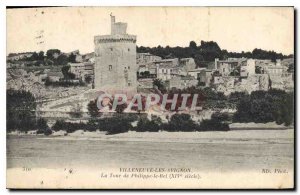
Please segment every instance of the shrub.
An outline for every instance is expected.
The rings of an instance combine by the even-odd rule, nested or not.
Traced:
[[[246,96],[240,100],[237,106],[237,111],[234,115],[233,119],[237,122],[249,122],[264,123],[269,122],[276,121],[277,124],[283,124],[287,126],[293,124],[294,116],[294,94],[290,92],[286,92],[282,90],[272,89],[268,91],[253,91],[250,96]]]
[[[48,128],[44,131],[44,135],[48,136],[52,134],[52,130],[49,128]]]
[[[80,122],[81,123],[76,123],[66,122],[62,120],[58,120],[52,127],[52,129],[56,131],[61,130],[65,130],[68,132],[66,133],[71,133],[77,130],[82,130],[80,129],[86,130],[88,125],[84,123]]]
[[[39,120],[38,118],[37,125],[36,124],[37,128],[38,129],[36,133],[39,134],[43,134],[47,136],[52,134],[52,130],[49,127],[46,120],[42,118],[40,118]]]
[[[196,125],[189,114],[174,114],[171,118],[168,124],[164,124],[163,126],[165,130],[170,131],[187,131],[185,132],[191,131],[195,131],[196,127]]]
[[[203,120],[197,128],[198,131],[226,131],[230,130],[229,125],[226,123],[224,123],[216,119],[213,119],[209,120]]]
[[[102,130],[107,131],[107,134],[114,134],[128,132],[128,130],[132,127],[130,123],[132,122],[126,118],[122,117],[110,117],[112,118],[108,118],[100,119],[99,122],[99,129]]]
[[[118,105],[116,107],[115,111],[120,114],[123,113],[123,112],[127,107],[128,106],[125,102],[124,104]]]
[[[57,120],[53,126],[52,125],[52,129],[56,131],[61,130],[65,130],[66,128],[66,122],[63,120]]]
[[[214,119],[218,121],[224,121],[222,122],[226,121],[230,121],[231,119],[231,118],[228,113],[226,113],[216,112],[212,114],[211,119],[215,120]]]
[[[89,131],[96,131],[98,127],[98,121],[96,120],[90,119],[86,125],[86,128],[85,129]]]
[[[18,129],[18,130],[26,132],[31,129],[35,129],[36,127],[35,114],[36,104],[34,96],[30,92],[21,90],[16,90],[8,89],[6,92],[6,101],[7,99],[6,106],[6,115],[7,127],[7,131],[15,130]]]
[[[37,125],[38,130],[40,130],[45,131],[48,127],[49,129],[49,127],[46,120],[42,118],[40,118],[39,120],[38,118]]]
[[[88,110],[89,114],[92,118],[96,118],[100,116],[101,116],[101,112],[100,114],[98,107],[97,106],[97,99],[93,100],[88,103]]]
[[[136,129],[137,132],[146,132],[144,131],[153,132],[158,132],[160,128],[159,124],[156,123],[155,120],[151,120],[151,121],[147,118],[142,118],[138,121]]]

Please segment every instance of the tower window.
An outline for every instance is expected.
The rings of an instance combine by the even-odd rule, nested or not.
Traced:
[[[110,48],[111,51],[113,51],[113,48]]]
[[[130,66],[128,66],[129,71],[130,70]]]
[[[109,71],[113,70],[112,69],[112,65],[109,65]]]
[[[128,50],[129,51],[130,51],[129,47]]]

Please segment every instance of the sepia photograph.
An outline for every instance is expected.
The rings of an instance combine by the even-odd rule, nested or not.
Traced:
[[[6,188],[13,189],[295,189],[295,183],[295,49],[295,7],[172,7],[168,6],[120,7],[11,7],[6,8]]]

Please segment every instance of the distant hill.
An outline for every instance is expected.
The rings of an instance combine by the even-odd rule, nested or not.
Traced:
[[[224,49],[221,49],[217,43],[213,41],[201,41],[200,45],[197,45],[195,41],[191,41],[188,47],[168,47],[170,46],[163,47],[159,46],[155,47],[145,47],[143,46],[137,47],[137,53],[150,53],[162,57],[163,59],[172,58],[187,58],[191,57],[195,59],[196,64],[200,67],[206,64],[202,62],[211,62],[215,60],[215,58],[223,59],[232,58],[239,58],[246,57],[244,58],[263,59],[270,59],[275,62],[277,58],[280,59],[293,58],[293,55],[283,55],[282,53],[278,53],[273,51],[268,51],[256,48],[251,52],[230,52]]]

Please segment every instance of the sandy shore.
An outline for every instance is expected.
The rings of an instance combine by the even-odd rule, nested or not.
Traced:
[[[52,136],[44,136],[39,139],[49,139],[72,140],[94,140],[117,141],[130,141],[153,142],[158,142],[193,143],[235,143],[237,144],[246,142],[256,144],[264,144],[268,142],[272,143],[274,139],[275,141],[282,143],[289,143],[293,141],[294,135],[294,129],[287,129],[285,130],[255,130],[247,131],[243,130],[227,131],[226,132],[220,131],[196,132],[164,132],[166,131],[158,132],[141,132],[129,131],[129,132],[112,135],[106,135],[106,132],[99,131],[93,132],[86,132],[82,130],[78,130],[65,136],[64,135],[64,131],[55,132]]]

